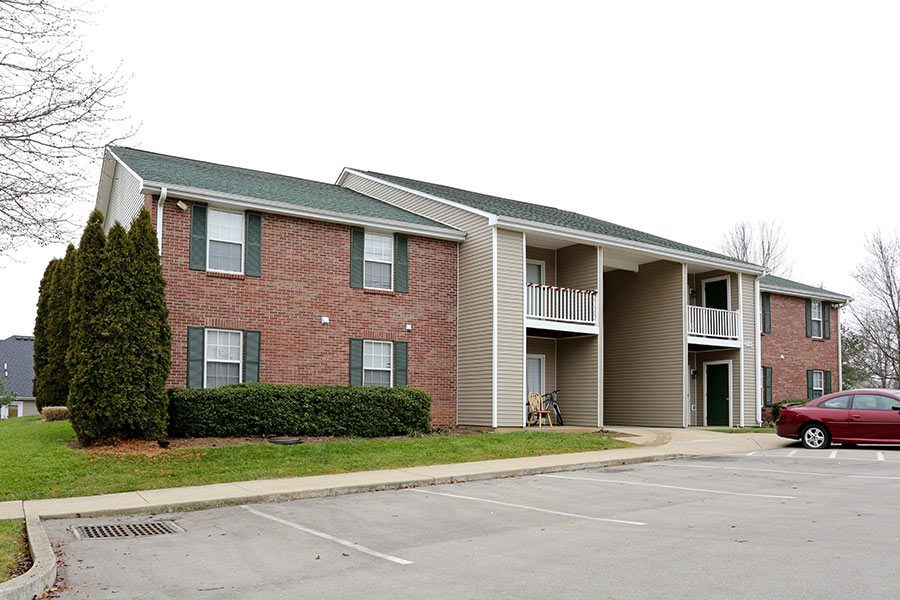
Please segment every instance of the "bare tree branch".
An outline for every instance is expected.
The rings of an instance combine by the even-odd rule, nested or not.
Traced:
[[[779,275],[789,276],[792,269],[792,263],[789,259],[787,248],[781,225],[773,222],[763,221],[755,223],[745,221],[734,224],[725,234],[719,246],[723,253],[736,259],[764,266],[770,271]]]
[[[71,229],[68,208],[91,187],[86,175],[93,161],[100,156],[103,148],[117,137],[110,132],[116,128],[127,135],[130,128],[120,116],[125,82],[118,69],[110,73],[97,72],[91,65],[80,35],[89,13],[80,6],[71,5],[65,0],[0,0],[0,256],[25,243],[47,244],[63,240]]]

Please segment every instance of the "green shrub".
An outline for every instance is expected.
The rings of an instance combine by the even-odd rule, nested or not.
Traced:
[[[63,421],[69,419],[69,412],[66,406],[46,406],[48,407],[43,407],[41,413],[45,421],[51,422],[52,421]]]
[[[257,383],[231,385],[213,389],[180,388],[169,390],[169,433],[174,437],[217,437],[274,435],[372,437],[416,434],[430,431],[430,397],[422,391],[409,388],[322,386],[299,386]]]

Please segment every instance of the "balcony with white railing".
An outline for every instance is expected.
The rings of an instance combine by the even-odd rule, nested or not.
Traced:
[[[702,340],[694,339],[690,341],[715,345],[723,345],[734,346],[740,340],[741,326],[741,313],[738,311],[710,308],[692,305],[688,306],[687,323],[688,334],[689,338],[702,338]]]
[[[597,314],[597,291],[535,284],[526,284],[526,326],[561,331],[571,331],[587,333],[597,333],[599,328]]]

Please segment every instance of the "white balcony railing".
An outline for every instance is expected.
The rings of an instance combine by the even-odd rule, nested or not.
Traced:
[[[530,319],[593,325],[597,324],[597,292],[592,290],[584,290],[534,284],[526,284],[526,318]]]
[[[739,311],[735,311],[695,306],[688,306],[688,335],[711,338],[735,340],[739,340],[739,331],[740,315]]]

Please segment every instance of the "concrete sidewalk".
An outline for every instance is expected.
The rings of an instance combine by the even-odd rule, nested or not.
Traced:
[[[42,518],[60,518],[148,512],[171,512],[255,502],[287,500],[454,482],[569,470],[687,456],[742,452],[785,446],[791,443],[772,434],[728,434],[692,429],[685,430],[617,427],[615,431],[628,435],[622,439],[637,445],[631,448],[463,463],[446,464],[395,469],[279,479],[270,479],[130,492],[82,497],[6,502],[0,504],[0,519],[23,519],[27,513]]]

